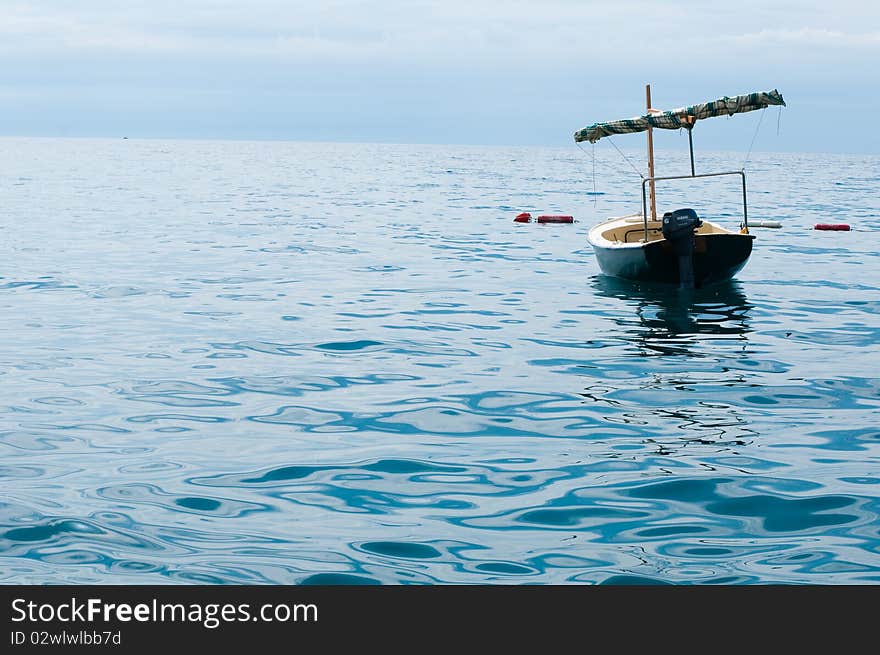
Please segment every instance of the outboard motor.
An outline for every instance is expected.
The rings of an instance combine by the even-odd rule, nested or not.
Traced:
[[[680,288],[694,288],[693,258],[695,230],[701,226],[702,222],[694,210],[689,208],[685,208],[665,213],[662,220],[662,236],[670,242],[678,259],[680,279]]]

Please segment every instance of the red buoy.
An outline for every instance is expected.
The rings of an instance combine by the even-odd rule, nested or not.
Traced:
[[[537,223],[573,223],[574,221],[573,216],[567,215],[542,215],[537,218]]]
[[[531,214],[527,212],[524,212],[517,215],[514,220],[515,222],[524,223],[529,223],[531,220]]]
[[[816,230],[847,231],[851,229],[849,224],[833,224],[819,223],[814,226],[815,231]]]

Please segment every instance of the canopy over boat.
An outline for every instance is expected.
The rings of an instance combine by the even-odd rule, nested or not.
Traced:
[[[785,105],[782,95],[775,89],[768,92],[758,92],[731,97],[726,96],[716,100],[673,110],[653,112],[635,118],[596,123],[574,133],[575,142],[587,141],[594,143],[604,137],[617,134],[642,132],[650,128],[675,129],[692,127],[694,121],[712,117],[747,112],[765,108],[772,105]]]

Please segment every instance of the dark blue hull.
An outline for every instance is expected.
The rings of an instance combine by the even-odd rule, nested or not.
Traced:
[[[668,241],[664,239],[635,247],[609,248],[593,245],[601,271],[607,275],[636,281],[678,284],[680,280],[678,259]],[[696,235],[693,258],[693,269],[695,285],[700,286],[731,279],[744,267],[752,251],[753,235],[729,233]]]

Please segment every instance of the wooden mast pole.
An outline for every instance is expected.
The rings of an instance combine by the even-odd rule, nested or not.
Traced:
[[[651,220],[656,221],[656,203],[654,173],[654,156],[653,149],[652,128],[649,127],[647,131],[648,157],[648,171],[649,175]],[[651,89],[650,84],[646,84],[646,108],[649,113],[651,109]]]

